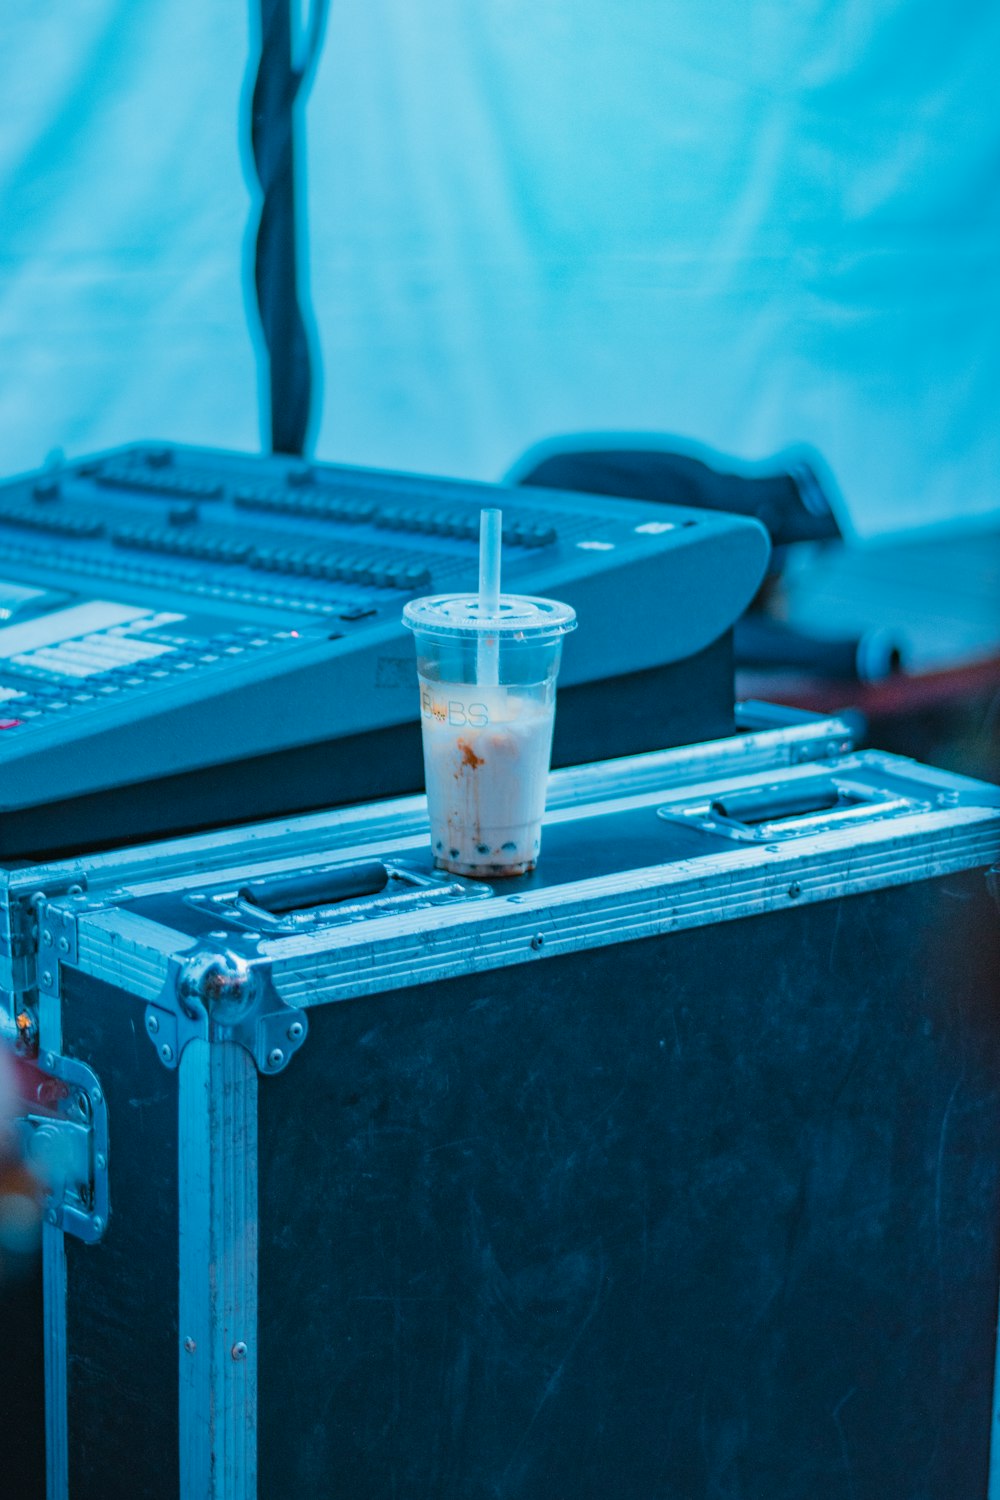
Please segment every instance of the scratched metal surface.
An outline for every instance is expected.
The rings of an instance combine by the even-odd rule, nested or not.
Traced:
[[[261,1089],[259,1493],[375,1500],[607,1500],[607,1496],[739,1500],[948,1500],[985,1493],[1000,1233],[1000,1024],[996,1002],[1000,936],[981,872],[968,873],[313,1010],[307,1047]]]

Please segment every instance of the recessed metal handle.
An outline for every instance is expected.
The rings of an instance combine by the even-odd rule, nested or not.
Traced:
[[[702,829],[706,833],[739,841],[767,843],[820,833],[853,824],[925,809],[926,804],[838,773],[834,776],[810,774],[799,778],[792,772],[786,781],[719,791],[713,798],[678,799],[657,809],[657,816],[665,821]]]
[[[451,902],[492,897],[492,888],[481,882],[442,877],[440,872],[420,869],[394,861],[370,861],[248,879],[239,889],[191,893],[183,899],[194,908],[211,914],[214,924],[272,936],[320,930],[346,922],[365,920]]]
[[[331,905],[380,893],[388,884],[390,874],[382,862],[367,862],[361,864],[288,876],[265,878],[245,884],[238,892],[238,898],[266,912],[277,914]]]
[[[714,815],[747,824],[767,822],[789,817],[813,814],[836,807],[843,802],[841,790],[835,782],[826,778],[815,778],[800,786],[788,785],[729,792],[713,800],[709,808]]]

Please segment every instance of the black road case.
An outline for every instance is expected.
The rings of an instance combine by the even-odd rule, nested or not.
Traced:
[[[1000,853],[1000,792],[892,757],[871,753],[688,785],[632,788],[551,811],[537,873],[492,885],[433,874],[424,828],[393,821],[391,805],[357,812],[355,843],[271,845],[256,863],[243,840],[208,871],[150,868],[111,887],[38,898],[41,1063],[56,1093],[31,1126],[62,1164],[45,1239],[50,1497],[205,1500],[341,1496],[356,1500],[606,1500],[606,1496],[759,1500],[947,1500],[985,1494],[989,1458],[1000,1229],[998,927],[984,872]]]
[[[425,828],[425,800],[416,797],[396,800],[387,808],[359,807],[242,826],[238,833],[206,834],[103,852],[81,851],[73,858],[40,864],[23,861],[0,862],[0,1036],[7,1036],[23,1057],[33,1057],[38,1045],[36,960],[39,935],[37,908],[40,897],[85,887],[89,893],[141,879],[154,870],[160,878],[235,862],[262,863],[275,850],[285,862],[320,848],[330,851],[391,832],[399,837]],[[724,737],[593,765],[559,769],[550,777],[549,800],[553,809],[728,774],[797,765],[851,749],[855,716],[821,716],[770,704],[749,701],[735,705],[735,733]],[[5,1480],[18,1500],[41,1500],[45,1493],[42,1355],[42,1293],[40,1268],[32,1268],[0,1285],[0,1380],[8,1429],[18,1435],[7,1463]],[[30,1092],[51,1092],[43,1078]]]

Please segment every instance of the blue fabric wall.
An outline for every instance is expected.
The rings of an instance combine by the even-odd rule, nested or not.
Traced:
[[[0,475],[36,466],[56,446],[73,455],[150,436],[242,447],[258,447],[257,382],[242,285],[243,240],[250,207],[236,126],[249,48],[247,14],[239,5],[208,0],[6,0],[0,8]]]
[[[1000,116],[990,103],[1000,40],[1000,6],[978,0],[615,0],[421,0],[335,0],[307,112],[302,194],[319,365],[317,452],[323,458],[498,478],[525,448],[554,434],[633,431],[669,435],[753,462],[803,441],[829,461],[859,534],[982,518],[1000,506],[1000,286]],[[0,14],[0,472],[33,466],[56,444],[74,454],[147,435],[249,448],[260,443],[253,337],[242,290],[253,189],[239,135],[253,8],[206,0],[8,0]]]

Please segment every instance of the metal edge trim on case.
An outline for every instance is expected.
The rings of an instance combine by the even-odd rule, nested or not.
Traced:
[[[104,910],[81,915],[77,929],[76,967],[142,999],[153,1000],[161,993],[168,974],[170,961],[180,948],[194,945],[194,938],[179,944],[176,934],[149,920],[114,905]]]
[[[47,1500],[65,1500],[68,1495],[68,1433],[66,1319],[66,1264],[64,1235],[60,1228],[44,1223],[42,1229],[43,1283],[43,1329],[45,1380],[46,1489]]]
[[[836,716],[772,729],[749,729],[735,735],[583,765],[562,766],[551,773],[549,788],[549,807],[569,807],[583,797],[589,802],[684,783],[693,776],[708,778],[718,765],[718,773],[764,771],[846,752],[852,748],[852,728]],[[193,852],[206,868],[226,868],[219,859],[235,849],[232,828],[91,855],[87,860],[57,861],[6,874],[6,904],[20,892],[44,888],[55,895],[61,894],[55,886],[84,881],[92,890],[127,881],[132,888],[152,881],[158,890],[168,888],[172,880],[187,880]],[[411,795],[359,807],[346,807],[244,825],[240,830],[241,859],[264,860],[270,847],[315,847],[317,834],[333,840],[327,847],[344,847],[376,837],[419,831],[428,820],[423,795]]]
[[[612,796],[634,795],[660,787],[684,784],[692,778],[750,773],[768,769],[781,770],[793,765],[845,753],[854,749],[851,728],[837,717],[770,730],[748,730],[728,738],[580,766],[559,768],[551,773],[547,806],[551,808],[572,807],[584,798],[590,803]]]
[[[634,891],[661,889],[668,895],[692,882],[717,891],[715,900],[728,906],[729,895],[739,881],[769,886],[776,873],[815,865],[838,872],[845,863],[853,875],[860,860],[868,861],[878,851],[898,852],[902,879],[919,879],[927,858],[927,847],[967,840],[983,827],[988,830],[987,847],[1000,840],[1000,814],[995,809],[926,809],[864,825],[813,833],[780,843],[733,845],[721,850],[666,862],[652,861],[603,876],[587,876],[555,886],[540,885],[522,892],[513,881],[511,892],[498,888],[492,900],[452,908],[383,915],[337,931],[337,947],[339,951],[362,950],[367,954],[372,947],[417,933],[429,935],[443,929],[480,928],[516,908],[520,911],[551,911],[585,898],[587,906],[602,911]],[[260,941],[258,952],[279,967],[287,959],[331,949],[330,931],[316,930],[292,936]]]
[[[992,861],[1000,850],[1000,818],[992,809],[950,808],[875,822],[868,827],[812,835],[777,846],[751,846],[677,862],[474,903],[466,907],[384,917],[338,931],[336,949],[324,932],[260,943],[260,955],[273,963],[273,984],[286,1005],[302,1007],[472,970],[488,962],[508,964],[520,961],[540,919],[564,929],[560,945],[590,946],[706,921],[751,914],[783,904],[789,883],[798,887],[795,899],[820,900],[837,894],[848,883],[857,890],[921,879],[932,857],[941,871]],[[95,976],[121,984],[121,952],[113,910],[81,924],[78,965]],[[167,958],[144,983],[131,975],[132,988],[139,997],[154,1000],[167,980]],[[160,945],[179,935],[138,918]],[[482,930],[492,918],[498,926],[490,941],[484,941]],[[694,891],[710,889],[705,915]],[[865,860],[863,876],[856,874],[860,859]]]
[[[231,838],[230,846],[237,863],[201,869],[210,884],[224,888],[228,882],[243,883],[249,863],[258,875],[301,869],[305,853],[315,864],[347,863],[354,859],[395,855],[426,847],[428,837],[425,801],[422,797],[412,820],[386,819],[384,840],[357,842],[361,828],[348,826],[342,843],[332,836],[319,845],[314,834],[308,842],[296,836],[283,846],[280,856],[268,858],[260,851]],[[570,822],[595,815],[654,807],[672,793],[686,803],[718,792],[719,781],[710,762],[700,767],[706,779],[667,781],[651,775],[641,786],[630,777],[618,782],[600,780],[600,796],[578,789],[579,795],[562,805],[561,799],[548,799],[546,824]],[[144,997],[153,998],[134,969],[135,940],[144,938],[147,949],[163,944],[162,927],[130,912],[126,918],[120,912],[115,922],[123,971],[129,954],[134,968],[128,975],[128,987]],[[732,769],[724,784],[729,791],[757,785],[762,775],[780,772],[783,782],[792,783],[815,776],[816,762],[803,760],[780,766],[770,761]],[[127,892],[129,899],[191,889],[191,869],[182,875],[138,881]],[[836,773],[865,772],[868,752],[823,765]],[[147,976],[149,984],[162,985],[162,968]],[[80,934],[81,955],[85,952],[86,934]],[[92,925],[101,926],[100,917],[94,916]],[[576,769],[594,771],[601,768],[588,767]]]
[[[380,918],[363,927],[339,932],[335,948],[317,938],[298,938],[260,945],[272,962],[272,981],[286,1003],[304,1007],[390,990],[553,955],[771,911],[988,864],[1000,850],[1000,817],[985,810],[954,810],[896,819],[867,829],[816,835],[791,847],[760,847],[647,868],[481,903],[471,911],[422,913],[424,918]]]
[[[338,930],[336,951],[331,955],[329,934],[319,930],[314,934],[260,942],[259,955],[275,964],[274,983],[285,1004],[302,1006],[382,988],[401,967],[391,956],[417,932],[421,937],[405,961],[416,982],[475,967],[482,959],[482,940],[471,946],[462,934],[499,916],[508,937],[496,946],[516,950],[505,962],[515,962],[533,911],[552,912],[585,895],[588,910],[616,908],[615,928],[622,936],[628,928],[628,892],[645,886],[664,887],[667,894],[696,875],[703,881],[723,881],[726,916],[767,908],[764,892],[781,877],[778,847],[758,845],[642,870],[473,903],[464,908],[390,915]],[[814,900],[836,893],[864,858],[865,876],[858,888],[920,879],[929,857],[955,845],[951,868],[996,858],[998,814],[993,808],[948,806],[875,821],[869,826],[800,837],[779,847],[791,871],[812,861],[835,872],[828,880],[811,873],[806,898]],[[170,951],[177,951],[180,935],[151,921],[114,908],[99,914],[81,914],[77,965],[97,977],[128,986],[140,999],[155,1000],[166,982]],[[602,814],[655,804],[661,799],[655,792],[602,805]],[[752,890],[737,913],[731,902],[735,881],[749,879]],[[310,969],[309,993],[298,997],[295,973]],[[550,822],[571,822],[578,813],[573,809],[551,814]],[[814,774],[811,765],[788,770],[787,780]],[[585,920],[579,937],[585,945],[598,942]],[[135,951],[131,971],[125,975],[123,946]],[[766,868],[761,890],[754,892],[753,870]],[[881,869],[871,866],[873,852],[887,848]],[[323,972],[323,992],[312,992],[317,967]],[[836,769],[864,769],[854,756]],[[679,910],[672,921],[651,931],[678,925],[684,915]],[[730,788],[755,781],[753,776],[729,781]],[[369,845],[354,850],[369,857],[378,850]],[[697,797],[699,788],[685,788],[684,800]],[[524,915],[516,919],[509,912],[515,901]],[[451,932],[452,955],[441,929]],[[847,870],[837,874],[838,862],[846,862]]]
[[[252,1057],[241,1045],[193,1039],[184,1050],[179,1070],[178,1164],[180,1183],[178,1341],[180,1493],[187,1500],[256,1500],[257,1282],[257,1074]]]
[[[43,1331],[45,1384],[46,1500],[65,1500],[69,1492],[67,1302],[65,1237],[60,1228],[44,1222],[42,1229],[43,1279]],[[39,1028],[42,1048],[57,1054],[62,1050],[62,1016],[60,995],[51,989],[39,994]]]

